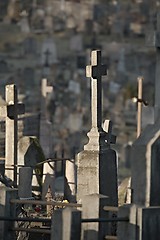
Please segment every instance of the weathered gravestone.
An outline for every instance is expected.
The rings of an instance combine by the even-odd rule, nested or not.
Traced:
[[[46,161],[43,165],[43,170],[42,187],[42,199],[44,200],[49,188],[50,188],[51,195],[54,196],[55,194],[55,168],[54,164],[55,165],[53,161]]]
[[[16,217],[16,205],[11,205],[10,202],[11,199],[16,199],[18,195],[17,190],[18,189],[13,189],[5,187],[6,186],[1,186],[0,189],[0,216],[9,217]],[[13,231],[9,231],[10,229],[14,227],[14,222],[8,221],[0,221],[0,239],[3,240],[8,240],[15,239],[16,235],[17,234]]]
[[[117,168],[116,155],[115,151],[110,148],[110,134],[105,132],[102,127],[102,90],[101,79],[102,75],[106,75],[106,66],[101,64],[101,51],[92,51],[91,60],[91,66],[87,66],[86,71],[87,77],[91,77],[92,97],[91,106],[92,104],[92,126],[90,131],[88,134],[89,140],[88,144],[84,146],[84,151],[80,152],[77,156],[77,164],[78,168],[77,173],[77,201],[81,200],[86,195],[94,194],[103,195],[107,196],[106,201],[104,199],[103,204],[97,199],[97,203],[99,207],[93,211],[98,211],[98,217],[100,218],[106,216],[103,208],[104,204],[114,206],[118,206],[117,181]],[[96,231],[100,232],[94,236],[96,237],[91,239],[102,239],[102,235],[104,238],[104,232],[100,231],[101,227],[101,223],[97,223],[98,228],[97,226]],[[106,234],[110,230],[106,228]]]
[[[68,208],[68,207],[64,209],[58,209],[53,212],[52,220],[51,235],[51,240],[55,240],[53,239],[60,240],[72,240],[70,239],[80,240],[81,238],[81,211],[78,210],[73,208]]]
[[[158,195],[160,184],[160,176],[159,171],[160,167],[159,160],[159,141],[160,127],[159,116],[160,112],[159,95],[160,84],[159,71],[160,51],[159,49],[160,43],[160,13],[157,14],[157,21],[156,25],[158,30],[153,32],[147,35],[147,44],[150,45],[155,46],[157,50],[156,76],[155,83],[155,120],[154,124],[147,126],[140,136],[134,143],[132,148],[131,165],[132,181],[131,185],[133,193],[132,200],[133,198],[133,203],[138,204],[149,207],[150,206],[154,206],[159,205],[160,201],[159,194]]]
[[[145,206],[147,207],[160,205],[160,194],[158,194],[160,190],[160,161],[159,157],[160,135],[160,123],[152,125],[148,125],[137,140],[133,143],[131,153],[131,175],[132,177],[131,186],[133,194],[132,195],[132,199],[133,203]]]
[[[33,190],[36,191],[40,192],[41,191],[42,183],[43,165],[41,164],[45,159],[43,151],[39,143],[38,139],[34,136],[25,136],[21,138],[20,137],[18,144],[18,166],[21,166],[30,167],[33,169],[33,173],[32,186]]]
[[[71,192],[71,198],[72,202],[75,201],[76,191],[76,167],[75,162],[72,158],[71,160],[67,160],[66,163],[66,167],[65,174],[68,184],[69,188]]]
[[[1,117],[5,117],[6,124],[5,143],[5,157],[6,175],[13,181],[16,186],[17,182],[17,143],[18,139],[17,134],[17,122],[18,114],[20,114],[24,113],[24,105],[22,104],[18,104],[17,94],[17,90],[16,86],[14,84],[10,85],[7,85],[5,91],[5,96],[6,104],[5,106],[1,106],[0,111],[0,115]]]
[[[155,81],[155,119],[154,123],[147,126],[135,142],[133,143],[131,151],[131,176],[132,204],[131,206],[123,207],[119,212],[119,217],[125,216],[129,216],[129,223],[118,224],[118,239],[122,240],[128,239],[129,236],[133,239],[142,240],[159,239],[160,232],[159,223],[160,214],[159,209],[160,201],[160,161],[159,157],[160,155],[159,151],[160,147],[160,124],[159,117],[160,112],[159,95],[160,81],[159,77],[160,45],[160,12],[157,15],[157,31],[151,32],[147,37],[147,43],[156,46],[157,50],[156,80]],[[124,226],[125,234],[121,231]],[[135,208],[133,215],[132,212],[133,207]],[[128,208],[126,212],[126,208]]]
[[[19,176],[18,193],[18,197],[21,199],[31,199],[32,197],[32,177],[33,171],[31,167],[23,167],[19,169]]]

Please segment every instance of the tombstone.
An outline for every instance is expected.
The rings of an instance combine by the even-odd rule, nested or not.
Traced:
[[[45,157],[42,149],[37,138],[34,136],[25,136],[21,138],[20,137],[18,144],[18,166],[21,166],[30,167],[33,169],[33,173],[32,186],[34,191],[36,191],[40,192],[42,187],[42,176],[43,174],[42,170],[43,166],[41,163],[42,162],[45,160]]]
[[[147,44],[151,45],[156,47],[157,51],[156,77],[155,84],[155,107],[154,105],[155,111],[155,119],[154,123],[147,126],[137,140],[133,144],[132,148],[131,161],[132,162],[131,167],[131,171],[132,177],[131,186],[133,194],[132,195],[133,203],[148,207],[151,206],[156,206],[160,204],[159,191],[160,187],[159,184],[160,180],[160,176],[159,171],[160,171],[159,158],[159,136],[160,132],[159,113],[160,106],[159,105],[159,92],[158,90],[160,85],[159,72],[159,59],[160,55],[159,48],[159,42],[160,20],[160,15],[158,12],[157,17],[157,31],[151,33],[147,35]]]
[[[52,196],[55,196],[55,165],[53,161],[51,162],[48,161],[43,164],[43,170],[42,187],[42,199],[44,200],[49,188],[50,188],[50,189]]]
[[[75,199],[76,193],[76,167],[75,162],[72,158],[71,160],[67,160],[66,163],[66,169],[65,174],[69,187],[71,191],[72,201],[74,197]]]
[[[46,63],[46,51],[49,51],[48,59],[47,62],[48,60],[48,65],[51,66],[52,64],[56,64],[58,60],[57,59],[57,50],[56,45],[53,38],[49,37],[47,38],[46,38],[42,44],[41,55],[41,65],[43,65],[43,67]]]
[[[80,211],[76,209],[68,208],[66,208],[62,210],[60,209],[58,209],[54,211],[52,216],[51,233],[51,240],[57,239],[58,240],[69,240],[73,239],[80,240],[81,238],[81,211]]]
[[[7,187],[1,186],[0,189],[0,216],[9,217],[16,217],[16,205],[11,205],[10,202],[11,199],[17,199],[18,195],[18,193],[17,189],[5,188]],[[14,231],[10,231],[10,229],[14,227],[14,222],[6,221],[0,221],[0,239],[10,240],[11,239],[15,239],[16,237],[16,235]]]
[[[126,221],[122,221],[118,223],[117,238],[120,240],[136,239],[137,240],[148,240],[153,239],[157,240],[159,239],[160,229],[160,223],[159,225],[160,219],[160,210],[159,206],[157,207],[146,207],[127,204],[119,208],[118,217],[126,219]]]
[[[59,176],[58,175],[55,179],[55,195],[54,197],[56,201],[67,200],[70,202],[74,199],[72,195],[71,190],[68,183],[66,178],[65,175],[66,174]]]
[[[87,66],[86,70],[87,76],[91,78],[91,94],[92,98],[91,100],[92,122],[91,131],[87,134],[90,142],[84,146],[84,150],[77,155],[77,200],[79,201],[86,195],[95,194],[107,196],[106,201],[106,205],[114,206],[118,206],[117,180],[117,164],[116,155],[115,151],[110,148],[111,138],[111,133],[107,133],[103,130],[102,125],[102,86],[101,79],[102,75],[106,75],[107,70],[105,65],[101,65],[101,51],[92,51],[91,58],[91,66]],[[98,217],[101,218],[102,211],[103,206],[101,204],[98,208],[102,210],[96,210],[94,211],[98,211]],[[94,239],[100,239],[97,234]],[[99,225],[99,223],[96,224]]]
[[[87,195],[82,198],[82,218],[85,219],[92,219],[105,218],[109,217],[108,213],[104,210],[104,207],[110,205],[106,203],[108,202],[109,203],[109,198],[106,196],[104,196],[96,193],[94,194]],[[82,225],[82,239],[92,240],[97,239],[104,239],[105,236],[111,234],[111,228],[109,228],[109,223],[102,223],[102,222],[98,224],[95,222],[89,222],[91,223],[86,223]],[[101,214],[101,218],[100,216]]]
[[[19,176],[18,193],[18,197],[21,199],[31,199],[32,197],[32,168],[30,167],[23,167],[19,169]]]
[[[131,186],[133,193],[132,200],[133,198],[133,203],[148,207],[151,206],[155,206],[159,205],[160,201],[159,194],[158,194],[160,187],[159,185],[160,181],[160,177],[159,170],[160,172],[159,149],[160,124],[158,123],[156,124],[147,126],[136,141],[133,143],[131,153],[131,175],[132,177]]]
[[[13,84],[11,85],[6,85],[5,92],[5,97],[6,105],[0,107],[0,115],[1,117],[5,117],[6,126],[5,137],[5,158],[6,174],[13,182],[14,180],[15,187],[17,183],[17,140],[18,142],[17,133],[18,129],[17,128],[17,118],[19,114],[23,114],[24,112],[24,105],[22,104],[18,104],[17,95],[17,90],[16,86]]]

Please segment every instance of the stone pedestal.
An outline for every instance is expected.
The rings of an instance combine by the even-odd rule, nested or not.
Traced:
[[[109,198],[105,196],[97,194],[92,194],[90,195],[84,196],[82,199],[82,218],[84,219],[103,218],[107,218],[108,216],[108,212],[104,211],[104,206],[108,205]],[[109,223],[89,222],[91,223],[83,223],[82,226],[82,238],[80,239],[91,240],[97,240],[104,239],[105,236],[110,234],[110,229]]]
[[[51,240],[70,240],[74,239],[76,240],[80,240],[81,234],[81,211],[74,209],[68,208],[64,208],[66,209],[59,209],[54,211],[53,214],[52,219],[51,236]]]
[[[152,206],[160,206],[160,156],[159,152],[160,146],[160,123],[156,122],[158,123],[153,125],[148,125],[137,140],[136,140],[132,146],[131,155],[131,174],[132,178],[131,183],[132,193],[133,191],[132,198],[132,203],[143,206],[147,207]]]
[[[128,218],[128,221],[124,221],[118,222],[118,226],[117,235],[118,240],[126,240],[130,239],[135,240],[149,240],[153,239],[155,240],[159,240],[160,232],[160,208],[158,207],[141,207],[137,205],[125,205],[119,208],[118,217],[123,218]]]
[[[32,179],[33,171],[31,167],[23,167],[19,169],[19,180],[18,191],[18,195],[20,199],[32,198]]]
[[[116,155],[115,151],[109,148],[106,148],[106,149],[98,151],[93,151],[95,150],[89,151],[85,150],[81,152],[77,155],[77,162],[78,168],[77,177],[78,175],[77,184],[77,200],[79,201],[83,196],[91,194],[101,194],[109,197],[109,199],[107,203],[112,206],[118,206],[118,198],[117,175],[117,168]]]
[[[0,187],[0,216],[11,217],[15,217],[16,215],[16,205],[11,205],[10,202],[11,199],[16,199],[18,195],[17,189],[13,189],[4,187]],[[4,221],[0,221],[0,239],[3,240],[8,240],[15,239],[15,232],[11,231],[9,231],[9,227],[10,228],[14,226],[14,222]]]

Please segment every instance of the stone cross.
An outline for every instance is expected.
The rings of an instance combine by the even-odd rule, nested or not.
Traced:
[[[107,133],[106,140],[108,144],[115,144],[116,142],[116,136],[114,135],[112,135],[112,121],[108,120],[105,120],[104,125],[103,123],[103,128],[106,133]]]
[[[160,11],[159,13],[158,11],[157,16],[156,30],[152,30],[147,33],[146,38],[146,44],[149,46],[156,47],[156,55],[157,59],[156,66],[155,83],[155,116],[155,121],[157,120],[160,112],[160,96],[159,92],[160,86]]]
[[[47,79],[45,78],[43,78],[41,84],[41,97],[42,95],[41,102],[41,116],[47,117],[46,116],[46,100],[47,94],[52,92],[53,90],[53,86],[48,86],[47,83]]]
[[[99,132],[102,128],[102,87],[101,80],[102,76],[107,74],[107,66],[101,64],[101,51],[99,50],[93,50],[91,54],[91,65],[86,67],[86,77],[90,77],[91,79],[91,94],[92,98],[91,102],[92,116],[92,129],[96,131],[98,130]]]
[[[53,90],[53,86],[48,86],[47,84],[47,80],[45,77],[43,80],[42,78],[42,82],[41,89],[42,97],[44,97],[44,99],[47,95],[47,93],[51,93]]]
[[[47,83],[47,79],[45,78],[43,78],[41,84],[41,97],[42,95],[41,104],[41,116],[45,116],[46,114],[46,100],[47,94],[52,92],[53,91],[53,87],[52,86],[48,86]]]
[[[17,119],[19,114],[24,114],[24,104],[18,104],[17,94],[17,90],[16,85],[12,84],[10,85],[6,85],[5,92],[5,94],[6,106],[4,106],[0,107],[0,117],[5,117],[6,121],[5,148],[5,165],[7,169],[6,170],[5,174],[13,181],[16,186],[17,182],[17,143],[18,139],[17,132],[18,129],[17,124]]]

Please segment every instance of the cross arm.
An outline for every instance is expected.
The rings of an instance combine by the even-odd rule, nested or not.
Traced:
[[[7,115],[10,119],[14,119],[14,114],[15,116],[14,112],[15,114],[15,105],[13,104],[9,105],[7,107]],[[24,114],[25,112],[25,105],[22,103],[18,103],[17,108],[17,115]]]

